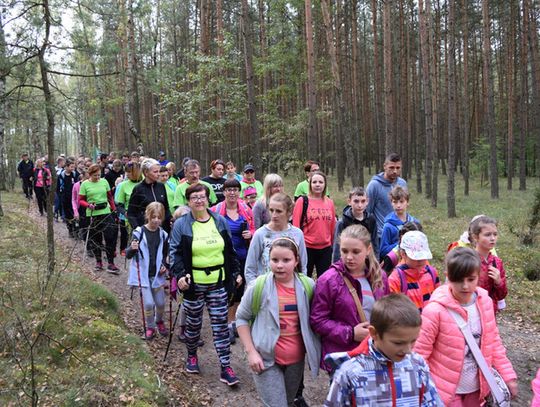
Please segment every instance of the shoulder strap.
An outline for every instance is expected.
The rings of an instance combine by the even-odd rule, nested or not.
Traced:
[[[361,323],[367,321],[367,319],[363,310],[362,305],[358,296],[357,290],[354,287],[348,278],[341,272],[340,273],[355,303],[360,320]]]
[[[468,324],[456,311],[447,307],[448,311],[455,321],[462,333],[468,346],[472,353],[489,386],[493,397],[500,403],[505,402],[505,396],[497,384],[495,378],[475,340]]]
[[[310,302],[313,297],[313,287],[310,283],[310,278],[302,273],[300,273],[302,272],[298,273],[298,276],[306,293]]]
[[[264,273],[266,274],[256,277],[255,284],[253,293],[252,304],[252,315],[253,313],[252,320],[254,321],[260,309],[263,288],[269,273]]]
[[[399,266],[395,268],[397,269],[396,270],[400,279],[401,290],[401,294],[402,293],[406,295],[408,291],[408,282],[407,284],[405,273],[403,269]]]
[[[437,276],[432,266],[426,265],[426,269],[430,274],[432,278],[434,286],[435,286],[436,282]]]
[[[303,229],[307,223],[307,212],[309,203],[309,199],[308,196],[304,195],[302,197],[303,202],[302,211],[300,222],[300,229]]]

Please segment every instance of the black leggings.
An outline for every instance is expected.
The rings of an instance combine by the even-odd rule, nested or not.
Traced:
[[[100,215],[91,217],[89,227],[89,242],[91,250],[93,251],[96,262],[101,262],[102,256],[102,249],[104,249],[107,257],[108,263],[114,263],[117,237],[117,228],[112,214],[108,214],[104,215]],[[103,248],[103,241],[105,241],[105,245]]]
[[[48,195],[44,187],[40,187],[34,186],[34,190],[36,197],[40,214],[43,215],[46,210],[46,205],[47,195]]]
[[[328,247],[320,249],[306,248],[308,257],[307,272],[308,276],[312,277],[314,266],[316,269],[318,278],[330,267],[332,258],[332,246],[328,246]]]

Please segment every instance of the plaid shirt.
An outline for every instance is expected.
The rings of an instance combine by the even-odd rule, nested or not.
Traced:
[[[350,352],[338,352],[327,355],[325,359],[327,363],[339,368],[335,373],[327,398],[324,405],[328,407],[345,406],[368,407],[421,407],[444,406],[429,375],[429,369],[423,358],[417,354],[412,353],[399,362],[393,362],[373,347],[372,339],[368,337],[354,350]]]

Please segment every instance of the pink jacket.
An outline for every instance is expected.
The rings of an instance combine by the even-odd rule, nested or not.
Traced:
[[[456,311],[466,320],[467,318],[466,312],[460,305],[450,292],[447,284],[436,289],[422,313],[422,325],[420,334],[415,346],[414,351],[424,357],[428,364],[434,381],[443,402],[446,406],[452,401],[459,382],[465,353],[465,339],[453,318],[445,308],[448,307]],[[495,367],[506,383],[517,378],[516,374],[508,358],[500,337],[493,310],[493,303],[486,290],[477,286],[477,305],[479,310],[482,328],[481,349],[488,365]],[[482,401],[491,391],[484,377],[480,373],[480,396]]]
[[[81,183],[83,181],[79,181],[74,184],[72,191],[72,206],[74,214],[74,217],[77,218],[79,217],[79,206],[80,208],[79,199],[79,194]]]
[[[535,379],[533,379],[532,384],[531,384],[534,396],[532,401],[531,403],[531,407],[540,407],[540,368],[537,372]]]

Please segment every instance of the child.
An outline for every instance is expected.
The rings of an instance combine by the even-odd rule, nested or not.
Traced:
[[[448,253],[446,260],[446,272],[448,283],[436,290],[423,312],[421,332],[414,349],[426,359],[435,383],[445,405],[450,407],[473,406],[480,406],[489,394],[490,389],[483,375],[481,374],[475,359],[468,347],[461,331],[449,310],[455,311],[467,322],[479,346],[488,366],[496,369],[515,398],[517,391],[517,377],[508,358],[500,337],[493,311],[493,305],[486,291],[477,285],[481,271],[481,261],[477,253],[469,248],[456,248]]]
[[[317,337],[312,331],[309,324],[310,304],[310,294],[314,285],[313,281],[299,272],[299,250],[297,245],[291,238],[281,237],[273,242],[270,251],[270,267],[272,272],[260,276],[249,286],[242,299],[236,314],[236,322],[238,333],[245,349],[259,396],[265,406],[291,406],[296,393],[303,376],[305,353],[313,376],[317,376],[320,359],[320,344]]]
[[[406,294],[413,302],[421,313],[423,308],[430,298],[433,292],[440,284],[436,269],[426,263],[432,256],[426,235],[419,231],[410,231],[403,235],[400,245],[400,254],[402,261],[394,270],[389,277],[389,284],[391,292]]]
[[[360,225],[352,225],[344,229],[340,237],[341,260],[333,264],[317,281],[310,320],[312,329],[321,336],[323,359],[326,354],[338,351],[349,351],[355,348],[368,334],[368,327],[371,313],[375,301],[389,293],[388,283],[386,274],[380,268],[374,256],[371,244],[371,235],[366,228]],[[356,292],[362,311],[357,308],[356,301],[349,286]],[[331,367],[323,362],[321,367],[330,372]]]
[[[470,233],[471,243],[480,256],[481,260],[481,268],[478,285],[488,291],[488,295],[492,298],[494,305],[494,313],[505,308],[505,298],[508,292],[506,282],[505,271],[502,260],[491,252],[495,247],[498,238],[497,225],[495,220],[486,216],[480,216],[472,222],[469,229]]]
[[[257,201],[257,191],[255,187],[249,186],[251,187],[247,187],[242,193],[245,201],[250,208],[252,210],[254,206]]]
[[[399,253],[399,245],[401,241],[404,234],[410,231],[419,231],[423,232],[423,228],[419,223],[413,222],[407,222],[402,227],[399,232],[399,241],[397,245],[381,259],[381,268],[388,273],[391,273],[393,270],[402,260]]]
[[[397,186],[392,189],[389,195],[393,209],[391,213],[386,216],[381,236],[380,247],[380,257],[381,259],[389,252],[393,249],[398,242],[399,236],[399,231],[405,223],[410,222],[420,223],[419,221],[406,212],[409,202],[410,195],[406,189],[400,186]]]
[[[165,217],[165,208],[160,202],[152,202],[146,207],[145,214],[146,224],[141,227],[137,227],[133,232],[133,239],[131,245],[127,250],[126,257],[130,259],[137,256],[131,261],[128,282],[128,286],[139,287],[142,291],[146,326],[145,337],[148,341],[155,336],[156,326],[159,333],[164,336],[169,333],[164,324],[163,319],[165,304],[165,297],[164,286],[166,282],[167,265],[165,261],[168,251],[167,234],[160,226]]]
[[[349,193],[348,200],[348,204],[343,210],[343,216],[337,223],[335,228],[334,243],[332,261],[335,262],[339,260],[340,256],[339,236],[344,229],[350,225],[355,224],[359,224],[365,227],[371,235],[371,245],[375,255],[378,259],[378,243],[376,223],[375,217],[365,212],[369,202],[367,194],[364,188],[360,187],[354,187]]]
[[[443,406],[436,389],[430,377],[429,369],[423,358],[411,351],[420,331],[421,318],[412,302],[403,294],[392,294],[377,301],[373,308],[369,328],[369,335],[354,351],[334,353],[327,356],[325,361],[339,367],[335,374],[324,406],[353,406],[362,407],[375,406],[382,407],[403,406]]]

